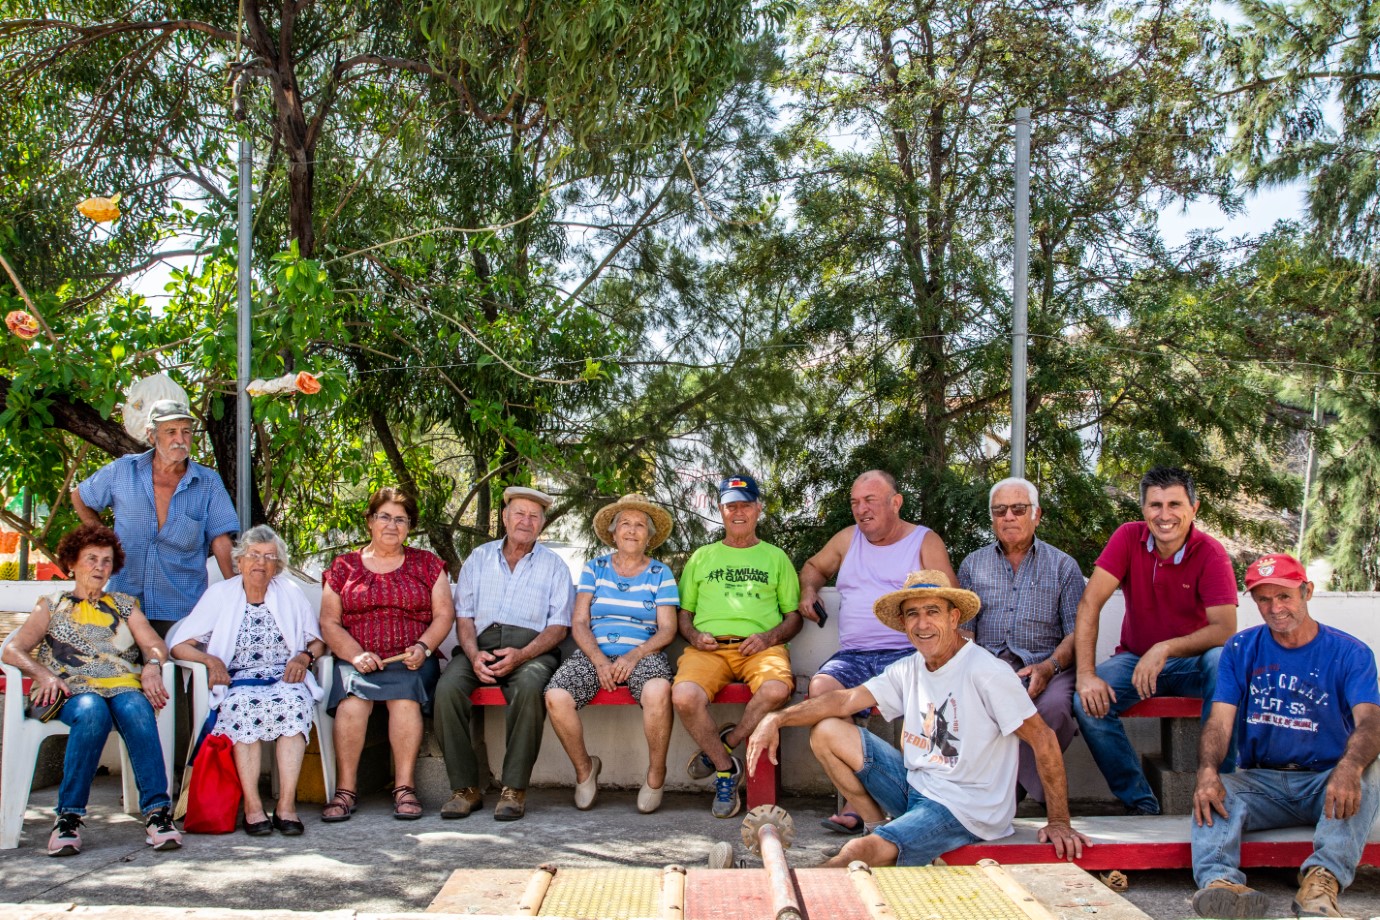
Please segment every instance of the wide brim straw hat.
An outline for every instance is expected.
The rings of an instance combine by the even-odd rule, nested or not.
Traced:
[[[900,606],[908,599],[920,597],[942,597],[954,604],[961,612],[959,623],[965,623],[977,615],[981,605],[980,598],[974,592],[952,587],[948,577],[942,572],[935,570],[922,570],[908,575],[902,588],[882,596],[874,603],[874,613],[883,624],[897,631],[904,631]]]
[[[668,538],[673,525],[671,514],[642,495],[636,493],[625,495],[617,501],[600,509],[593,518],[593,527],[599,539],[609,546],[615,546],[611,529],[616,516],[624,510],[634,510],[642,512],[649,517],[655,532],[651,534],[647,547],[648,552],[659,546]]]

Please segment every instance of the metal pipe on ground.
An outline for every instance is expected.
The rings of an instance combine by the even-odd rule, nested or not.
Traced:
[[[544,864],[533,873],[518,905],[517,914],[523,916],[537,916],[551,884],[557,871],[557,867],[552,864]]]
[[[686,887],[686,869],[678,865],[669,865],[664,868],[662,878],[662,920],[684,920],[685,891]]]

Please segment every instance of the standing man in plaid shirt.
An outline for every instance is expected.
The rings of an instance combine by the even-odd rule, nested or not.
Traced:
[[[980,596],[982,609],[969,625],[978,643],[1011,666],[1022,681],[1039,714],[1056,735],[1061,752],[1066,750],[1078,728],[1071,707],[1075,688],[1074,645],[1077,606],[1086,582],[1072,556],[1034,537],[1042,515],[1037,487],[1024,478],[1008,478],[996,483],[989,492],[989,505],[996,541],[966,556],[958,572],[959,586]],[[1027,796],[1043,805],[1046,799],[1031,747],[1022,741],[1019,752],[1017,799]]]

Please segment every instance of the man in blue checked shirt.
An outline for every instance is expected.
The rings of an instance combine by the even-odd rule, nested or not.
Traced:
[[[525,815],[525,794],[540,748],[545,717],[544,689],[559,664],[558,646],[568,634],[575,591],[569,570],[559,555],[538,541],[552,497],[536,489],[514,486],[505,489],[502,516],[505,538],[478,546],[465,562],[453,593],[460,652],[442,673],[434,698],[434,723],[453,793],[441,810],[441,818],[465,818],[482,805],[478,759],[471,739],[472,691],[481,686],[500,686],[506,701],[506,747],[501,779],[503,786],[493,817],[500,821],[516,821]]]
[[[1041,717],[1055,733],[1062,751],[1066,751],[1078,728],[1071,708],[1077,675],[1073,666],[1076,610],[1086,582],[1072,556],[1034,537],[1042,514],[1037,487],[1023,478],[1008,478],[997,483],[989,492],[989,505],[996,541],[966,556],[958,572],[960,586],[979,595],[982,609],[969,626],[979,644],[1010,665],[1021,678]],[[1045,798],[1032,749],[1022,741],[1019,755],[1017,800],[1026,795],[1043,806]]]
[[[151,405],[145,431],[152,449],[141,454],[127,455],[109,463],[77,486],[71,493],[74,509],[84,523],[101,524],[100,511],[114,509],[114,528],[126,555],[126,566],[110,580],[110,590],[133,595],[160,638],[192,609],[208,585],[206,559],[213,554],[224,577],[232,576],[231,548],[240,523],[223,483],[215,471],[189,459],[196,422],[185,403],[167,398]]]

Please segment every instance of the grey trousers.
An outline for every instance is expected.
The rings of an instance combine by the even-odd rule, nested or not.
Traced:
[[[1061,672],[1053,678],[1040,695],[1033,701],[1039,714],[1056,735],[1061,753],[1066,751],[1077,731],[1078,725],[1072,711],[1072,699],[1076,685],[1076,673],[1070,669]],[[1045,799],[1044,787],[1037,771],[1033,749],[1022,740],[1020,747],[1018,769],[1018,782],[1033,800],[1043,803]]]

